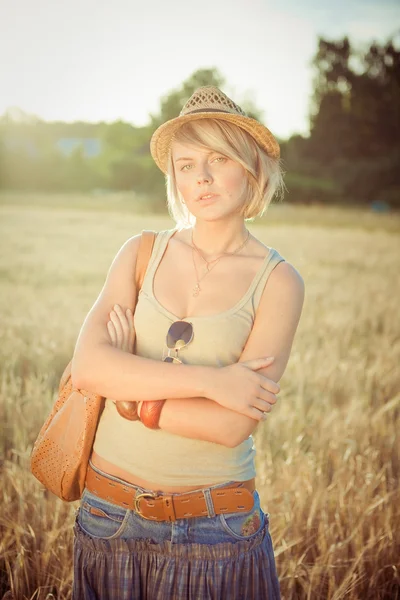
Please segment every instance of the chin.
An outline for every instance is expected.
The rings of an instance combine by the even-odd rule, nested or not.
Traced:
[[[213,222],[219,220],[223,220],[227,218],[231,215],[219,211],[213,210],[215,211],[202,211],[194,215],[197,221],[198,220],[199,220],[207,222]]]
[[[201,220],[208,221],[213,221],[217,219],[225,219],[234,216],[235,211],[223,209],[221,206],[213,205],[205,207],[201,210],[197,210],[192,213],[196,218]]]

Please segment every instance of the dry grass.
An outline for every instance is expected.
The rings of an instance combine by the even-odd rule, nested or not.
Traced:
[[[262,227],[250,227],[264,242],[275,247],[301,272],[306,284],[306,302],[288,367],[281,381],[280,402],[257,433],[259,487],[264,508],[269,514],[283,599],[376,600],[400,599],[400,533],[399,453],[400,397],[399,240],[393,232],[400,230],[399,217],[334,210],[328,213],[316,208],[297,208],[295,227],[293,210],[287,209],[288,221],[284,222],[285,206],[270,207],[271,222],[264,218]],[[144,228],[162,229],[172,226],[167,218],[134,215],[117,207],[97,212],[87,204],[84,209],[59,199],[56,211],[46,202],[31,204],[27,198],[13,205],[5,196],[1,199],[0,307],[2,318],[0,334],[0,417],[1,437],[0,598],[10,589],[10,599],[71,598],[72,526],[76,505],[65,504],[45,492],[28,471],[30,449],[52,401],[58,378],[70,356],[81,323],[99,290],[112,257],[125,239]]]

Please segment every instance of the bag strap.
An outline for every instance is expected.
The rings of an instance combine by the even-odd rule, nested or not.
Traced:
[[[152,251],[157,233],[155,231],[147,230],[142,230],[138,253],[136,265],[135,277],[137,293],[138,293],[142,286],[145,275]]]

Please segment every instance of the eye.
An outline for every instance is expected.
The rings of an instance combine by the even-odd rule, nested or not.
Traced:
[[[213,162],[223,162],[227,160],[227,158],[222,156],[215,158]]]
[[[188,164],[184,165],[180,170],[182,171],[187,170],[186,167],[190,167],[194,165]]]

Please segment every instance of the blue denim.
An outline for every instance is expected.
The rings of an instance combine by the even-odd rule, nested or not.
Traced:
[[[189,543],[212,544],[249,540],[256,536],[263,527],[269,525],[269,514],[262,511],[258,491],[253,492],[254,504],[250,511],[215,515],[209,490],[224,487],[227,483],[212,486],[204,490],[207,501],[210,516],[179,519],[174,522],[163,521],[157,522],[145,519],[133,510],[123,508],[97,496],[85,488],[81,500],[81,504],[77,512],[77,521],[81,529],[87,534],[93,538],[108,540],[119,538],[124,539],[150,539],[154,543],[161,543],[167,541],[174,543]],[[130,487],[138,494],[152,491],[130,484],[118,478],[105,473],[92,464],[94,470],[114,480]],[[90,507],[97,509],[97,515],[89,512]]]

